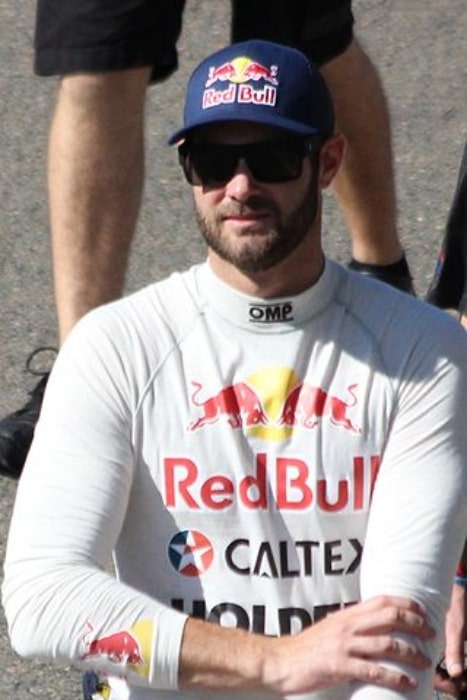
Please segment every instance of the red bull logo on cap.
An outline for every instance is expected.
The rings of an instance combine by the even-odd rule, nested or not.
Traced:
[[[208,88],[218,81],[223,82],[228,81],[234,83],[240,83],[263,80],[275,86],[279,84],[277,78],[278,67],[274,65],[268,67],[247,57],[243,56],[224,63],[219,66],[210,66],[208,74],[208,78],[205,85]]]
[[[291,435],[295,429],[313,430],[324,421],[329,421],[331,425],[356,435],[361,433],[361,429],[354,420],[352,414],[358,403],[358,385],[352,382],[347,388],[347,397],[334,394],[305,380],[300,380],[295,371],[285,367],[271,367],[262,369],[251,375],[245,380],[223,387],[216,392],[205,395],[203,384],[193,381],[192,405],[200,411],[188,427],[191,432],[206,428],[222,421],[234,429],[242,428],[251,434],[264,439],[280,441]]]
[[[245,56],[241,56],[217,66],[210,66],[208,73],[202,103],[204,109],[227,103],[260,104],[274,106],[276,102],[276,88],[279,84],[277,77],[278,69],[276,65],[267,66]],[[221,87],[228,82],[227,88]]]

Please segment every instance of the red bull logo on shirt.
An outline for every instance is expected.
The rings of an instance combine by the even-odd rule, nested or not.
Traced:
[[[245,56],[241,56],[217,66],[210,66],[204,92],[202,105],[204,109],[221,104],[235,102],[242,103],[265,104],[273,107],[276,102],[276,88],[279,84],[277,77],[278,67],[274,65],[266,66]],[[223,87],[227,83],[227,87]]]
[[[265,453],[258,453],[248,473],[240,478],[236,475],[220,472],[207,475],[204,466],[186,457],[165,457],[163,461],[164,477],[164,503],[168,509],[195,511],[227,511],[238,507],[249,511],[274,509],[278,511],[305,512],[315,509],[323,513],[336,514],[368,510],[380,465],[380,457],[374,454],[369,458],[354,456],[351,463],[351,469],[348,474],[337,479],[332,477],[318,478],[313,463],[294,457],[270,457]]]
[[[347,396],[334,394],[305,380],[301,381],[294,371],[285,367],[263,368],[246,379],[223,387],[215,392],[206,395],[203,385],[196,381],[192,382],[194,388],[191,397],[192,405],[201,411],[188,427],[190,431],[194,431],[207,428],[217,423],[224,423],[235,429],[241,428],[262,439],[279,441],[289,437],[295,429],[310,430],[327,421],[337,428],[345,430],[351,434],[359,435],[361,430],[352,415],[358,404],[357,394],[359,385],[352,383],[347,387]]]

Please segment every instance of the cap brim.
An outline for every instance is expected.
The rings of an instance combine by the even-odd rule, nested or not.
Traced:
[[[294,133],[305,136],[321,133],[318,129],[306,124],[291,120],[281,117],[276,114],[266,115],[259,115],[253,119],[251,116],[246,116],[224,113],[226,114],[213,116],[206,115],[203,119],[195,120],[188,125],[174,132],[167,142],[168,145],[173,145],[181,142],[187,137],[189,133],[195,129],[205,125],[230,122],[246,122],[276,127]]]

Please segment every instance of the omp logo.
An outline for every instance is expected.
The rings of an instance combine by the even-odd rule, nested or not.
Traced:
[[[287,322],[293,320],[293,306],[291,302],[283,302],[285,303],[274,304],[258,303],[250,305],[248,316],[250,322],[259,323],[270,324]]]
[[[208,538],[200,532],[195,530],[185,530],[176,534],[169,543],[168,552],[169,559],[174,569],[183,576],[190,577],[200,576],[210,568],[214,557],[214,550],[212,544]]]

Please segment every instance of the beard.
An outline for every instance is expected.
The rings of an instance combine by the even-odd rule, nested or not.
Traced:
[[[300,244],[308,234],[317,214],[318,202],[317,168],[313,168],[308,188],[303,198],[292,212],[283,217],[277,204],[266,196],[254,195],[244,202],[238,203],[233,202],[221,206],[208,216],[202,216],[197,208],[195,212],[198,226],[208,247],[222,259],[232,264],[243,273],[256,273],[266,271],[286,259]],[[261,220],[249,228],[239,241],[222,235],[222,223],[224,217],[253,214],[257,212],[269,214],[267,221]]]

